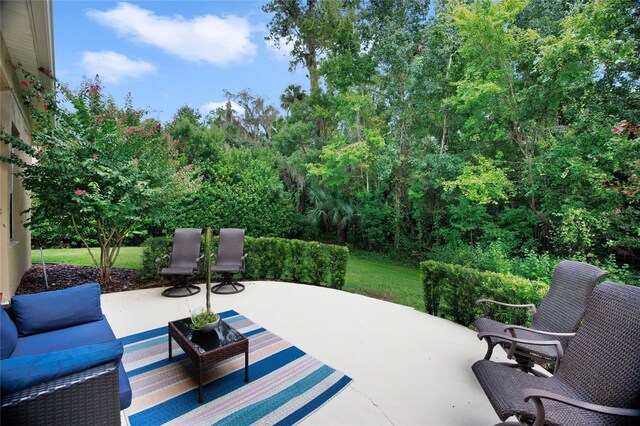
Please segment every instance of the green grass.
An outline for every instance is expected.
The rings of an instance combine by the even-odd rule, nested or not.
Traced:
[[[85,266],[95,266],[86,248],[74,248],[70,249],[44,249],[44,258],[46,263],[61,263]],[[141,269],[142,265],[142,259],[143,247],[122,247],[114,267],[134,269]],[[40,250],[35,248],[32,251],[32,263],[41,263]],[[91,250],[98,261],[99,260],[100,250],[97,248]]]
[[[369,253],[350,253],[344,290],[349,292],[361,294],[409,306],[424,312],[424,296],[420,273],[417,268],[392,264],[387,258]],[[62,263],[89,266],[94,266],[86,249],[79,248],[75,249],[44,249],[45,263]],[[140,269],[142,265],[142,247],[123,247],[114,267]],[[32,263],[40,263],[40,252],[35,248],[32,252]],[[94,255],[99,257],[99,250],[95,249]]]
[[[383,259],[371,254],[350,253],[347,268],[346,282],[343,289],[350,292],[361,294],[409,306],[424,312],[424,293],[419,270],[413,267],[394,265]]]

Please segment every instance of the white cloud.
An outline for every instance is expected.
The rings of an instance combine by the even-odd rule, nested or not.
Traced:
[[[271,51],[274,57],[279,60],[288,62],[292,60],[293,41],[287,41],[281,40],[278,46],[276,43],[270,40],[265,40],[265,44],[267,48]]]
[[[103,82],[108,82],[117,83],[126,78],[138,78],[146,74],[156,72],[156,67],[152,64],[143,60],[133,60],[119,53],[111,51],[98,51],[94,52],[88,51],[83,51],[80,66],[88,76],[92,77],[97,73]]]
[[[214,101],[206,103],[199,108],[200,111],[203,116],[207,114],[211,111],[215,110],[218,108],[225,108],[227,101],[213,102]],[[237,114],[242,115],[244,114],[244,108],[235,102],[231,101],[232,108]]]
[[[186,19],[180,15],[166,16],[158,16],[154,12],[129,3],[119,3],[115,8],[107,11],[90,10],[87,15],[100,24],[113,29],[121,36],[137,42],[157,47],[168,53],[189,61],[206,62],[220,66],[251,57],[255,54],[256,47],[250,40],[252,28],[247,20],[233,15],[222,17],[207,15]]]

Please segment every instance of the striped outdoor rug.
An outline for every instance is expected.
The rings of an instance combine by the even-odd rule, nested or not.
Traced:
[[[123,360],[133,391],[132,406],[125,411],[132,426],[141,425],[177,424],[194,425],[295,424],[317,409],[348,385],[350,378],[305,353],[276,335],[266,330],[235,311],[228,311],[220,314],[222,318],[249,339],[249,383],[244,382],[244,358],[243,354],[217,364],[205,373],[204,402],[198,404],[198,388],[192,363],[177,344],[173,341],[173,362],[168,361],[167,326],[122,338],[125,349]]]

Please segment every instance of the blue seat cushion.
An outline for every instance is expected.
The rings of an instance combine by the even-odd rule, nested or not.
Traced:
[[[12,297],[12,305],[16,327],[20,336],[26,336],[47,331],[56,330],[88,322],[100,320],[103,316],[100,301],[100,285],[96,283],[91,283],[63,290],[16,296]]]
[[[101,320],[49,332],[20,337],[11,356],[14,357],[32,355],[69,349],[95,344],[107,342],[116,339],[107,320],[103,317]]]
[[[123,352],[122,343],[118,340],[113,340],[108,342],[59,351],[20,357],[12,357],[0,361],[0,389],[4,394],[15,392],[22,389],[39,384],[112,361],[120,362]]]
[[[103,317],[100,321],[96,321],[46,333],[36,334],[19,338],[11,357],[34,355],[76,348],[88,345],[98,344],[113,341],[115,337],[107,320]],[[124,409],[131,405],[132,393],[129,381],[121,362],[119,368],[119,388],[120,408]]]
[[[10,356],[16,346],[18,339],[18,333],[15,325],[4,309],[0,307],[0,358],[3,359]]]

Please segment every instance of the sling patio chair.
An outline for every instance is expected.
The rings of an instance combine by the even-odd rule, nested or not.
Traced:
[[[575,261],[562,261],[556,266],[550,288],[537,310],[534,304],[522,305],[515,305],[483,299],[477,301],[483,308],[486,317],[477,319],[474,323],[479,332],[478,338],[486,340],[488,347],[484,360],[490,359],[494,347],[500,344],[507,353],[509,359],[515,359],[518,364],[509,364],[534,374],[545,375],[533,369],[534,364],[554,365],[559,349],[564,350],[568,342],[578,328],[583,316],[591,293],[596,283],[606,276],[607,272],[595,266]],[[512,308],[531,308],[533,316],[531,328],[509,325],[487,318],[487,305],[491,303]],[[536,344],[536,341],[549,340],[551,336],[560,342],[560,347]],[[504,337],[517,337],[523,341],[516,344]]]
[[[480,360],[473,365],[472,369],[498,416],[503,422],[513,415],[523,424],[546,425],[639,425],[640,419],[640,288],[606,281],[593,290],[582,325],[569,343],[563,356],[558,358],[556,374],[551,377],[538,377],[489,360]],[[557,346],[559,341],[547,341],[548,345]]]
[[[244,248],[244,239],[245,229],[224,228],[220,230],[218,246],[218,252],[214,266],[212,266],[211,271],[221,274],[223,278],[221,283],[212,287],[211,292],[221,294],[232,294],[240,292],[246,289],[244,285],[233,280],[233,274],[245,271],[245,261],[247,254],[243,254]]]
[[[201,240],[201,236],[202,230],[194,228],[179,228],[175,230],[172,251],[170,255],[165,255],[155,260],[157,267],[158,275],[165,276],[179,277],[179,282],[172,287],[163,291],[162,295],[168,297],[184,297],[193,295],[200,292],[200,288],[187,282],[188,277],[199,271],[200,265],[202,258],[200,254]],[[168,259],[168,267],[161,268],[161,264],[164,259]]]

